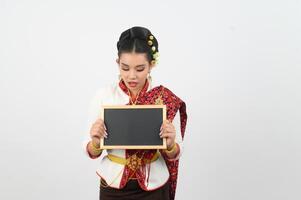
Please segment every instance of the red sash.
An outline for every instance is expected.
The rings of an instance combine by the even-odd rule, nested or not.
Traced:
[[[167,111],[167,119],[171,121],[173,120],[178,110],[180,111],[181,133],[182,139],[184,139],[185,130],[187,121],[186,106],[185,102],[183,101],[168,89],[161,85],[157,87],[153,88],[148,92],[147,89],[149,84],[147,80],[140,93],[136,102],[136,104],[143,105],[149,105],[156,104],[156,100],[162,99],[162,104],[166,105]],[[144,165],[136,171],[132,171],[129,167],[126,166],[120,184],[120,188],[125,186],[129,178],[133,175],[137,178],[140,186],[145,190],[147,190],[143,183],[146,181],[148,182],[148,177],[146,177],[146,170],[151,171],[148,169]],[[167,165],[170,175],[169,181],[170,185],[170,199],[173,200],[175,196],[176,187],[177,183],[178,171],[179,160],[173,161],[169,161],[163,152],[161,152]],[[138,157],[143,157],[147,159],[151,159],[153,157],[157,150],[126,150],[126,158],[128,158],[135,153]],[[129,94],[128,89],[122,79],[119,83],[120,88],[127,94]],[[126,105],[130,105],[131,102],[129,98],[129,103]]]

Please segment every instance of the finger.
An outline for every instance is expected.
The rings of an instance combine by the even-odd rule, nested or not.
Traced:
[[[174,138],[174,134],[168,133],[162,133],[160,136],[160,138]]]
[[[160,132],[161,131],[166,128],[166,123],[163,122],[160,128]]]
[[[109,134],[103,129],[105,128],[93,128],[91,131],[91,135],[98,135],[102,137],[106,136]]]
[[[166,125],[166,121],[164,120],[161,125],[160,130],[161,132],[162,130]]]
[[[91,132],[101,133],[104,132],[104,129],[97,127],[95,127],[91,129]]]
[[[169,127],[164,130],[167,132],[175,132],[175,129],[171,127]]]
[[[166,127],[168,128],[164,127],[163,127],[159,134],[160,135],[164,132],[176,132],[175,128],[171,127]]]
[[[164,129],[166,130],[162,131],[161,135],[165,133],[167,133],[171,134],[176,135],[176,131],[174,130],[168,130]]]
[[[99,137],[103,138],[107,138],[107,136],[106,132],[98,132],[97,135],[98,133]]]
[[[169,127],[169,126],[173,127],[174,126],[173,123],[169,123],[171,122],[165,124],[167,125],[165,126]]]
[[[160,132],[159,135],[162,135],[162,133],[166,132],[166,129],[163,127]]]
[[[164,132],[163,132],[159,135],[170,134],[175,136],[176,135],[175,132],[170,132],[166,131]]]
[[[103,126],[99,127],[96,129],[100,132],[105,132],[105,130]]]
[[[94,124],[93,128],[98,129],[102,128],[101,127],[101,124]]]
[[[107,130],[106,132],[103,128],[100,130],[100,134],[104,137],[107,138],[108,135]]]
[[[174,126],[171,122],[167,121],[163,124],[163,128],[171,127],[175,127]]]
[[[99,132],[106,132],[106,130],[104,126],[95,126],[94,129],[95,130]]]
[[[164,128],[160,131],[163,132],[175,132],[176,131],[174,127],[162,127]]]
[[[166,124],[170,124],[171,122],[171,120],[170,119],[166,119],[165,122]]]
[[[106,133],[102,134],[101,135],[102,138],[107,138],[108,137]]]
[[[164,126],[163,129],[174,129],[176,128],[172,125],[171,124]]]

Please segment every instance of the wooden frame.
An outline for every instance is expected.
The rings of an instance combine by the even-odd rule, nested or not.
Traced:
[[[167,149],[166,142],[166,138],[160,138],[159,134],[161,123],[159,127],[158,126],[160,121],[162,123],[166,118],[166,105],[121,105],[123,106],[117,105],[107,105],[102,107],[102,118],[104,121],[108,130],[108,139],[104,138],[100,140],[100,147],[103,149]],[[106,115],[115,115],[116,120],[120,120],[120,121],[124,122],[125,129],[121,130],[128,130],[132,128],[128,125],[131,123],[133,124],[133,120],[139,122],[144,121],[146,125],[150,126],[150,128],[154,128],[154,131],[158,132],[158,137],[156,137],[149,132],[146,138],[153,138],[156,144],[153,144],[147,145],[141,142],[141,145],[135,144],[132,145],[125,142],[119,145],[117,144],[112,145],[105,141],[110,139],[110,134],[117,134],[116,131],[110,133],[110,129],[113,131],[121,127],[115,128],[112,127],[117,127],[116,125],[112,125],[108,124],[109,119],[106,120]],[[150,115],[155,113],[160,116],[162,111],[162,120],[157,117],[150,119],[154,119],[153,121],[145,120],[145,121],[138,117],[137,116],[141,116],[140,109],[148,112],[143,112],[144,116],[150,117]],[[115,110],[119,110],[121,112],[128,112],[132,112],[131,115],[135,115],[136,117],[128,118],[120,115],[112,114]],[[128,132],[135,132],[132,130],[124,133],[127,133],[117,138],[122,138],[122,137],[126,140],[125,138],[129,138]],[[136,138],[138,135],[141,140],[141,136],[139,133],[135,133]],[[114,124],[112,119],[110,124]],[[157,144],[158,139],[161,142]],[[126,117],[130,115],[127,113]],[[150,123],[154,123],[151,126]],[[135,126],[139,126],[136,123]],[[139,139],[131,139],[133,140],[137,140]],[[153,132],[152,130],[149,131]],[[152,110],[147,109],[153,109]],[[118,114],[124,114],[120,113]]]

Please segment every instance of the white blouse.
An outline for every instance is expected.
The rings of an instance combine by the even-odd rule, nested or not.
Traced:
[[[89,133],[93,123],[102,116],[101,111],[101,105],[126,105],[129,101],[129,97],[120,87],[118,81],[117,83],[104,87],[97,91],[94,97],[91,102],[90,107],[88,126],[89,128],[85,134],[83,145],[84,152],[87,156],[91,158],[88,153],[86,148],[88,143],[91,139]],[[120,184],[125,166],[117,163],[113,162],[107,158],[107,154],[111,154],[115,155],[119,157],[125,158],[125,150],[112,149],[110,150],[105,150],[108,152],[103,151],[102,154],[107,153],[105,156],[103,156],[96,171],[97,175],[106,181],[111,187],[120,189]],[[147,191],[154,190],[164,185],[168,181],[169,177],[169,172],[166,164],[164,159],[160,153],[159,159],[146,165],[151,165],[149,175],[147,171],[146,176],[149,176],[148,185],[145,181],[145,186]],[[176,141],[180,148],[179,151],[180,151],[177,157],[173,159],[168,159],[171,161],[179,159],[183,151],[183,143],[181,135],[180,122],[180,115],[178,110],[172,122],[175,127],[176,131]],[[152,89],[151,85],[150,83],[147,91]]]

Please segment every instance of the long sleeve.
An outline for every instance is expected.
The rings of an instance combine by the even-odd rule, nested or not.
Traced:
[[[92,159],[95,159],[99,157],[99,156],[96,157],[89,154],[87,147],[87,146],[90,140],[91,142],[90,134],[90,130],[93,124],[96,120],[102,116],[102,108],[101,110],[102,102],[102,98],[104,94],[105,90],[103,89],[101,89],[97,91],[91,100],[90,103],[88,111],[88,115],[86,132],[84,134],[83,144],[83,149],[85,154]]]
[[[181,130],[180,115],[179,110],[178,110],[172,122],[172,123],[174,126],[176,130],[176,134],[175,141],[177,143],[179,150],[179,151],[175,158],[167,158],[168,161],[173,161],[178,160],[181,156],[183,152],[184,148],[183,141],[181,134]]]

